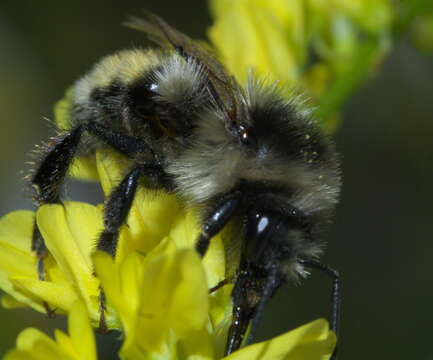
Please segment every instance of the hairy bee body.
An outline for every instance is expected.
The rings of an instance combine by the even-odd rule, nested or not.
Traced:
[[[249,126],[254,130],[258,148],[251,152],[227,131],[217,112],[213,109],[211,96],[206,90],[204,71],[196,61],[186,61],[176,53],[137,49],[123,51],[103,59],[86,75],[76,82],[70,94],[70,128],[89,122],[97,122],[120,133],[141,138],[163,159],[163,166],[171,180],[171,189],[190,205],[203,205],[245,183],[260,189],[278,189],[273,196],[276,204],[282,207],[289,205],[303,212],[306,216],[315,218],[314,224],[318,231],[321,225],[326,222],[338,199],[340,180],[338,164],[334,148],[327,138],[319,131],[301,97],[294,95],[286,99],[274,85],[266,85],[252,78],[247,85],[247,100],[250,111]],[[318,256],[321,250],[321,241],[314,236],[309,242],[299,244],[299,255],[311,255]],[[107,144],[95,142],[92,138],[82,151],[90,152]],[[175,128],[177,133],[169,132],[165,127]]]
[[[43,159],[32,181],[40,204],[57,200],[58,194],[53,192],[65,175],[70,160],[76,155],[90,155],[102,147],[113,147],[133,160],[134,168],[106,202],[105,228],[97,247],[114,255],[119,227],[125,222],[139,176],[148,177],[150,186],[174,193],[186,204],[201,209],[202,232],[197,241],[197,252],[205,254],[211,238],[230,221],[235,221],[242,238],[233,240],[241,243],[233,294],[234,316],[227,347],[228,354],[240,346],[248,324],[260,307],[280,285],[303,276],[307,273],[305,268],[317,259],[322,250],[321,230],[330,220],[338,199],[341,181],[337,156],[333,145],[317,126],[300,96],[284,94],[278,86],[257,80],[251,75],[244,87],[240,86],[219,62],[185,36],[170,27],[157,17],[152,16],[146,20],[136,20],[133,24],[152,36],[159,43],[169,43],[161,49],[127,50],[104,58],[86,75],[76,82],[68,94],[66,134]]]

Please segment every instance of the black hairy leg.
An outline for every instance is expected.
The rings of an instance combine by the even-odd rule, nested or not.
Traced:
[[[63,179],[69,164],[74,155],[76,147],[79,141],[80,135],[78,131],[69,134],[62,139],[62,141],[54,145],[50,144],[50,148],[38,168],[31,181],[32,187],[35,193],[35,200],[38,205],[60,203],[59,194],[59,188],[60,184]],[[37,266],[38,276],[40,280],[45,280],[46,276],[44,266],[44,259],[48,251],[35,219],[32,240],[31,250],[36,253],[38,260]],[[46,311],[49,313],[52,311]]]
[[[260,290],[257,286],[256,275],[251,276],[254,271],[247,262],[241,260],[241,264],[239,268],[235,285],[232,294],[233,309],[232,312],[232,322],[228,330],[225,354],[226,356],[239,349],[244,340],[244,337],[251,322],[249,335],[244,345],[250,345],[252,342],[265,307],[275,291],[281,285],[281,280],[278,275],[278,268],[277,264],[272,265],[270,270],[266,277],[266,281],[264,285]]]
[[[43,204],[59,202],[60,187],[63,182],[65,177],[79,146],[83,133],[87,132],[126,156],[133,158],[139,154],[149,154],[153,159],[153,151],[141,140],[137,138],[115,132],[98,124],[92,123],[88,123],[77,126],[59,140],[56,140],[54,144],[50,144],[48,149],[40,164],[31,180],[31,184],[35,192],[35,199],[39,206]]]
[[[337,340],[338,340],[340,323],[341,307],[341,279],[340,275],[338,271],[315,260],[307,260],[301,259],[300,263],[312,269],[316,269],[324,273],[332,279],[331,310],[331,330],[333,330],[337,336]],[[330,360],[337,360],[338,341],[336,347]]]
[[[105,314],[106,310],[106,297],[104,292],[100,286],[99,288],[99,298],[98,296],[99,304],[99,326],[97,330],[99,333],[104,334],[108,333],[108,328],[106,322]]]
[[[209,294],[211,294],[223,287],[224,286],[233,283],[234,279],[234,276],[230,276],[222,280],[216,284],[216,285],[209,289]]]
[[[43,281],[45,280],[45,273],[43,260],[48,253],[48,250],[46,246],[43,238],[37,225],[35,219],[34,224],[32,239],[31,250],[35,252],[37,256],[38,260],[37,264],[38,278]]]
[[[97,249],[104,251],[114,257],[116,253],[119,234],[121,226],[125,224],[133,202],[140,177],[145,176],[149,178],[154,185],[161,184],[161,188],[168,184],[167,176],[163,170],[159,165],[150,163],[143,165],[136,164],[120,183],[114,188],[104,206],[104,229],[101,233],[98,240]],[[106,318],[105,320],[106,300],[105,295],[101,289],[99,298],[100,308],[99,331],[103,333],[107,332]]]
[[[31,180],[31,185],[34,191],[34,199],[38,206],[49,204],[60,203],[60,188],[79,146],[83,133],[87,132],[101,140],[118,151],[130,157],[145,153],[153,157],[153,153],[147,145],[141,140],[127,135],[119,134],[97,124],[89,123],[77,126],[64,136],[55,140],[48,144],[47,149],[42,159]],[[44,281],[46,277],[44,265],[44,258],[48,253],[44,240],[35,221],[32,241],[31,250],[35,252],[38,258],[37,270],[39,279]],[[52,315],[53,311],[46,305],[48,315]]]
[[[114,257],[116,252],[118,239],[120,228],[125,222],[129,213],[135,194],[141,173],[141,169],[137,166],[130,171],[117,187],[114,188],[104,206],[104,228],[99,237],[96,249],[104,251]],[[99,309],[100,313],[99,322],[99,333],[107,333],[107,327],[105,315],[106,307],[106,299],[105,294],[102,289],[100,289],[99,300]]]
[[[222,197],[211,210],[203,221],[201,232],[196,242],[195,247],[200,256],[204,256],[209,246],[211,238],[217,234],[228,222],[232,217],[239,206],[241,202],[241,192],[237,190],[227,194]]]
[[[129,213],[135,194],[140,176],[142,172],[140,167],[136,166],[130,171],[117,187],[115,187],[105,204],[104,209],[104,229],[100,235],[96,249],[104,251],[114,257],[116,251],[119,232],[120,227],[124,224]]]
[[[163,188],[170,189],[171,185],[170,181],[161,166],[155,163],[148,163],[146,164],[136,164],[120,183],[116,186],[109,196],[104,206],[104,229],[100,235],[97,246],[97,249],[104,251],[114,257],[116,252],[118,239],[120,228],[125,223],[133,202],[140,177],[144,176],[148,178],[153,188]]]

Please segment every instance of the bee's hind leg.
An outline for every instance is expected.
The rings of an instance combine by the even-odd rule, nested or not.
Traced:
[[[60,203],[59,194],[59,189],[73,157],[81,135],[81,129],[77,129],[61,139],[54,139],[48,147],[40,164],[31,180],[31,185],[34,191],[34,199],[38,207],[47,204],[53,204]],[[44,260],[49,253],[35,218],[31,249],[37,255],[37,270],[39,280],[46,281],[46,274]],[[44,302],[43,304],[49,317],[55,316],[55,310],[51,309],[49,305]]]

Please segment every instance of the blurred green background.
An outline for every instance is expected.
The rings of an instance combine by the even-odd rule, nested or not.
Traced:
[[[336,222],[329,235],[329,244],[324,261],[339,269],[343,276],[343,305],[340,359],[433,359],[433,306],[432,233],[433,207],[433,56],[419,52],[406,37],[402,36],[378,71],[351,99],[343,111],[343,121],[336,135],[337,146],[342,155],[344,182],[343,195]],[[85,2],[45,0],[41,2],[24,1],[0,1],[0,215],[21,208],[33,208],[25,193],[22,172],[34,144],[39,143],[51,134],[46,118],[52,119],[52,106],[63,94],[66,88],[102,56],[124,48],[144,44],[143,35],[119,25],[128,14],[136,14],[144,7],[158,14],[193,37],[203,38],[211,21],[204,0],[117,1],[111,0]],[[262,339],[278,334],[303,323],[328,314],[330,283],[320,274],[315,274],[300,287],[287,287],[280,290],[267,309],[260,334]],[[29,310],[0,310],[0,356],[12,346],[19,331],[31,325],[50,332],[55,327],[64,327],[64,319],[49,320],[44,316]],[[96,186],[70,183],[69,196],[81,200],[97,199],[100,194]],[[114,358],[116,342],[113,334],[107,341],[100,337],[100,359]]]

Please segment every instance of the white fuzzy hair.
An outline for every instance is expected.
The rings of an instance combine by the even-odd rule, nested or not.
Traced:
[[[204,86],[205,74],[202,66],[195,61],[194,59],[190,58],[186,60],[177,54],[174,53],[162,61],[160,70],[155,71],[154,78],[155,82],[159,85],[158,90],[158,97],[159,101],[176,105],[180,107],[187,105],[193,97],[195,105],[204,102],[207,94]]]

